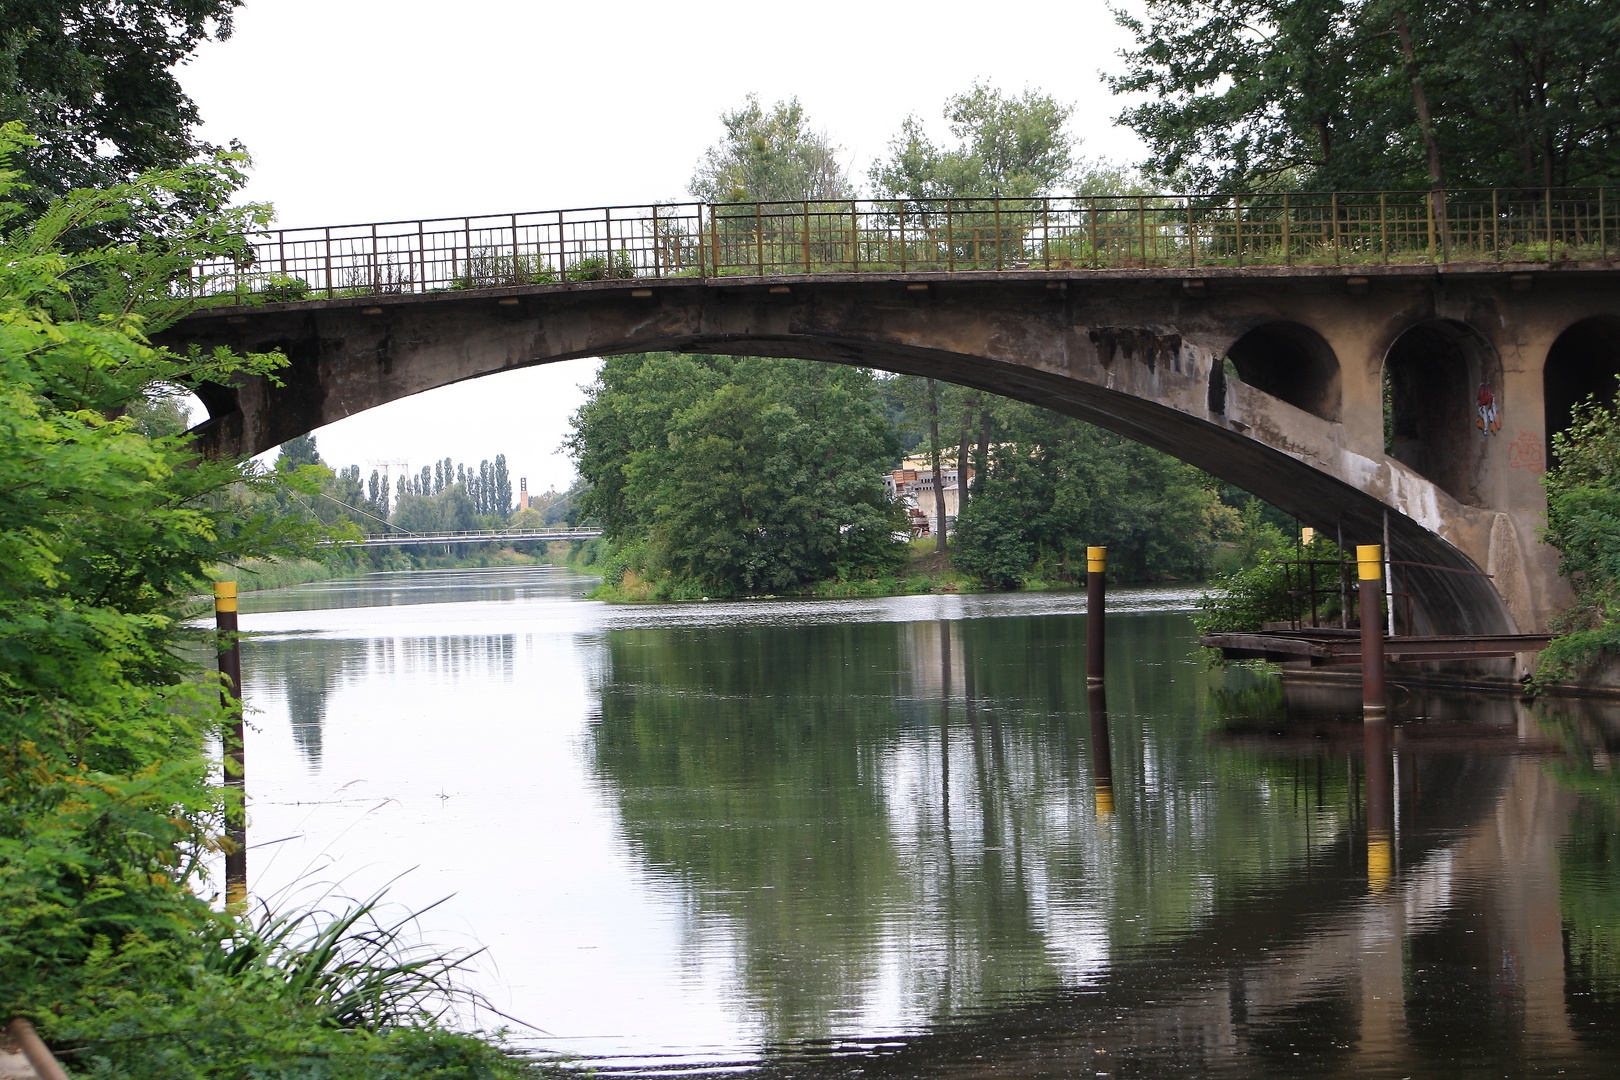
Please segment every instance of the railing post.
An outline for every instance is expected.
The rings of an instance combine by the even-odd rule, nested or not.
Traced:
[[[1339,216],[1337,198],[1337,192],[1330,194],[1330,209],[1333,247],[1335,259],[1335,265],[1341,265],[1341,255],[1339,226]]]
[[[425,293],[429,290],[431,284],[428,263],[427,250],[425,244],[425,225],[420,219],[417,223],[418,229],[418,244],[417,255],[421,263],[421,291]]]
[[[1236,255],[1238,268],[1242,268],[1245,264],[1244,251],[1243,222],[1241,200],[1240,196],[1234,196],[1234,215],[1236,243]]]
[[[663,260],[662,239],[659,229],[658,206],[655,202],[651,207],[652,215],[652,243],[654,258],[654,278],[662,278],[662,264]]]
[[[229,721],[222,734],[222,768],[225,787],[235,789],[236,797],[227,801],[225,821],[226,838],[229,844],[225,857],[226,895],[227,905],[244,901],[247,894],[244,725],[241,698],[241,672],[237,601],[237,583],[233,581],[214,582],[216,626],[219,637],[218,666],[221,676],[221,694],[229,706]]]
[[[1043,268],[1049,271],[1051,267],[1050,238],[1050,224],[1049,220],[1050,206],[1050,196],[1043,196],[1043,237],[1042,241],[1043,253]]]
[[[763,234],[762,203],[756,201],[756,262],[758,274],[762,279],[765,275],[763,252]]]
[[[1387,193],[1380,192],[1379,197],[1380,219],[1380,244],[1383,264],[1387,265],[1389,260],[1387,228]]]
[[[1357,552],[1361,621],[1361,669],[1364,716],[1369,719],[1382,719],[1386,710],[1384,666],[1384,630],[1380,607],[1383,591],[1379,586],[1383,578],[1382,550],[1380,545],[1358,545]]]
[[[1600,256],[1601,260],[1607,260],[1606,220],[1606,187],[1599,186],[1599,224]]]
[[[512,270],[513,284],[527,284],[526,280],[520,283],[519,258],[518,227],[515,213],[510,215],[510,226],[512,234],[511,248],[512,254]],[[525,277],[528,275],[520,275]]]
[[[717,220],[717,207],[711,203],[708,207],[711,236],[711,254],[714,270],[714,276],[718,277],[721,273],[721,252],[719,242]]]
[[[695,205],[695,231],[698,243],[698,262],[699,278],[706,277],[705,246],[703,223],[703,204],[699,203]]]
[[[615,273],[613,265],[612,252],[611,208],[604,208],[605,265],[604,274],[610,277]]]
[[[1091,235],[1092,257],[1092,269],[1100,269],[1100,246],[1095,195],[1088,198],[1088,215]]]
[[[946,199],[946,227],[948,272],[954,272],[954,266],[955,262],[954,253],[953,200]]]
[[[1500,222],[1499,199],[1498,189],[1493,188],[1491,193],[1492,199],[1492,248],[1495,261],[1500,262],[1502,258],[1500,244],[1499,228]]]
[[[803,204],[802,253],[804,272],[808,276],[811,272],[810,235],[810,204],[807,199]]]
[[[1197,235],[1194,217],[1193,197],[1189,193],[1186,197],[1187,221],[1187,231],[1189,247],[1189,267],[1196,268],[1197,264]]]
[[[1285,191],[1282,196],[1282,219],[1281,228],[1284,251],[1284,258],[1285,266],[1291,267],[1292,263],[1291,228],[1289,194]]]
[[[904,198],[897,202],[898,211],[900,258],[900,267],[903,274],[907,272],[908,257],[905,226],[906,211]]]
[[[1105,679],[1105,635],[1106,547],[1092,546],[1087,548],[1087,680],[1091,684],[1101,684]]]
[[[997,259],[996,258],[998,272],[1004,269],[1003,249],[1004,239],[1001,227],[1001,200],[998,195],[993,202],[993,222],[995,230]]]
[[[330,228],[325,228],[323,245],[324,259],[324,270],[326,281],[326,292],[329,299],[334,297],[335,293],[333,283]]]
[[[1553,262],[1555,254],[1555,248],[1552,209],[1551,188],[1545,189],[1544,199],[1545,203],[1545,215],[1547,224],[1549,265]]]
[[[858,201],[851,199],[851,273],[859,273],[859,228]]]

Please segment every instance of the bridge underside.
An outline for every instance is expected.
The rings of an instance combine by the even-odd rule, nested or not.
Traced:
[[[443,385],[534,364],[622,353],[668,350],[806,358],[942,379],[1054,409],[1152,446],[1237,485],[1349,544],[1391,540],[1394,558],[1448,570],[1409,569],[1403,584],[1414,597],[1406,633],[1491,634],[1538,631],[1566,597],[1552,554],[1536,537],[1545,505],[1538,480],[1545,457],[1543,366],[1566,329],[1620,324],[1620,301],[1602,273],[1437,272],[1433,267],[1394,267],[1353,277],[1326,267],[1267,271],[1024,273],[602,282],[305,302],[200,312],[169,330],[165,341],[287,354],[281,387],[256,378],[200,391],[212,417],[197,432],[212,453],[253,454],[349,415]],[[1620,368],[1620,357],[1576,363]]]

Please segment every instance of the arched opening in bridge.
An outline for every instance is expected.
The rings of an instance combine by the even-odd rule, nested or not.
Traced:
[[[1435,320],[1412,327],[1399,336],[1386,354],[1383,379],[1386,453],[1431,480],[1460,502],[1481,505],[1480,476],[1489,441],[1500,429],[1500,362],[1486,344],[1464,324],[1446,320]]]
[[[1548,353],[1543,372],[1544,420],[1546,445],[1550,464],[1555,464],[1552,453],[1554,435],[1569,428],[1575,405],[1592,396],[1605,405],[1616,401],[1616,378],[1620,373],[1620,319],[1594,316],[1572,325],[1556,339]]]
[[[1243,335],[1229,348],[1226,358],[1242,382],[1325,420],[1339,421],[1341,406],[1341,382],[1339,364],[1330,346],[1316,331],[1297,323],[1276,321],[1253,328]]]

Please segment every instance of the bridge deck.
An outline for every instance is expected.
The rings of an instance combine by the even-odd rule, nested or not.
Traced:
[[[602,535],[602,530],[591,528],[561,528],[556,529],[452,532],[429,534],[398,533],[371,537],[356,541],[331,541],[332,546],[353,547],[372,547],[426,544],[453,545],[499,542],[540,542],[591,539]]]

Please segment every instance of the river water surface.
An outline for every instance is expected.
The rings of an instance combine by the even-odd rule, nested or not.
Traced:
[[[519,1046],[567,1054],[603,1072],[755,1071],[798,1076],[1614,1076],[1620,1072],[1620,780],[1609,766],[1620,735],[1613,709],[1589,702],[1530,708],[1509,698],[1396,689],[1393,723],[1364,728],[1355,690],[1207,668],[1196,647],[1183,591],[1121,591],[1111,597],[1107,690],[1087,694],[1084,595],[1070,593],[610,606],[581,599],[592,578],[541,568],[386,574],[243,596],[244,680],[254,726],[248,745],[253,893],[284,904],[309,903],[322,886],[420,909],[422,933],[439,945],[486,948],[469,980],[505,1015]]]

